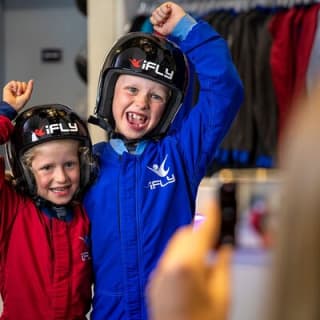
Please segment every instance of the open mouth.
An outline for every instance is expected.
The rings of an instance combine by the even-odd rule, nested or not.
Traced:
[[[51,191],[56,194],[64,194],[69,192],[70,186],[65,186],[67,187],[62,187],[50,188]]]
[[[147,117],[143,115],[131,112],[128,112],[127,115],[127,119],[130,125],[134,126],[135,127],[140,128],[146,125],[147,119]]]

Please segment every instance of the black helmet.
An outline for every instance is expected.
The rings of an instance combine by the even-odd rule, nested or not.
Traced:
[[[157,126],[148,136],[155,138],[165,134],[176,114],[179,110],[188,84],[189,70],[187,59],[177,45],[163,37],[141,32],[131,32],[120,38],[113,46],[106,58],[100,73],[96,106],[94,113],[99,118],[103,118],[107,123],[107,130],[113,132],[115,128],[114,118],[112,112],[112,103],[115,84],[117,79],[120,74],[128,74],[143,77],[155,81],[164,85],[171,89],[171,95],[164,113],[160,122]],[[102,125],[97,120],[95,124]]]
[[[72,109],[64,105],[58,104],[50,104],[44,105],[34,106],[24,111],[17,116],[15,120],[15,126],[10,140],[6,145],[6,153],[9,165],[16,182],[18,190],[32,197],[36,197],[36,190],[33,175],[28,167],[22,162],[22,157],[26,151],[35,146],[50,141],[62,139],[72,139],[79,140],[82,146],[87,148],[87,152],[80,156],[81,173],[80,184],[80,190],[84,190],[93,179],[94,167],[94,163],[92,160],[92,144],[86,124]]]

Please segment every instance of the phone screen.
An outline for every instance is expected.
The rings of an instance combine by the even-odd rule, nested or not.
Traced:
[[[218,248],[221,244],[227,244],[236,245],[236,238],[235,234],[237,221],[237,182],[229,182],[227,183],[223,183],[218,190],[218,198],[221,214],[221,223],[220,232],[217,244]]]
[[[210,197],[215,199],[220,206],[221,222],[219,237],[215,247],[216,248],[223,244],[232,244],[236,249],[255,250],[268,250],[272,244],[272,230],[275,224],[275,218],[281,199],[281,178],[277,170],[264,170],[260,171],[256,170],[224,170],[206,181],[199,192],[202,202],[208,201]],[[198,203],[199,214],[204,203]]]

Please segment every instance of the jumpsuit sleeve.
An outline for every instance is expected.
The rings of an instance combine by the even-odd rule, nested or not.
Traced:
[[[232,123],[243,101],[244,90],[243,85],[236,68],[231,57],[227,42],[205,21],[199,21],[191,30],[184,40],[178,43],[187,56],[189,61],[195,72],[199,82],[199,92],[197,102],[191,110],[182,125],[180,130],[177,134],[178,139],[182,152],[191,180],[197,185],[204,175],[207,167],[212,161],[216,151]]]
[[[3,144],[8,141],[13,130],[13,125],[11,121],[12,120],[14,119],[17,114],[17,113],[10,105],[3,101],[1,102],[0,103],[0,124],[1,128],[0,133],[0,144]]]
[[[5,162],[3,157],[0,157],[0,255],[2,251],[3,242],[4,238],[7,233],[6,231],[9,226],[14,218],[16,212],[15,208],[19,202],[19,197],[9,182],[5,178]],[[6,143],[9,139],[14,127],[11,120],[16,114],[12,108],[7,104],[2,102],[0,104],[0,143],[2,144]]]

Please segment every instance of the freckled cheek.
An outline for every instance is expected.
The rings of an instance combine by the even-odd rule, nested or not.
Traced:
[[[37,191],[40,195],[46,193],[50,186],[50,181],[51,180],[38,177],[35,177],[35,179]]]
[[[113,105],[112,112],[113,116],[115,120],[116,121],[117,121],[121,118],[121,114],[120,113],[121,111],[120,108],[119,104],[117,108],[117,105]]]

